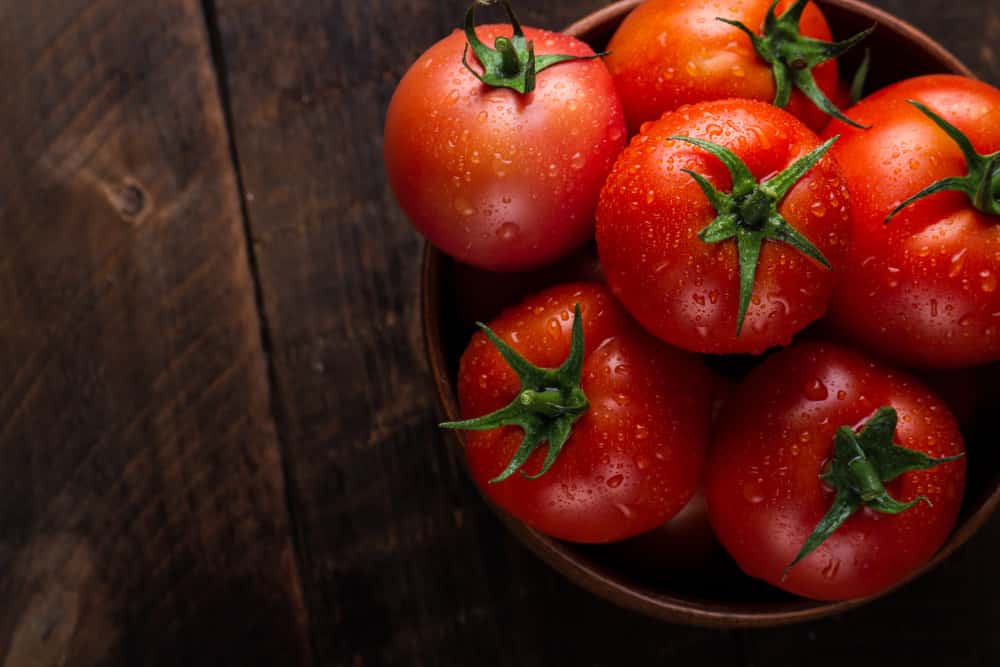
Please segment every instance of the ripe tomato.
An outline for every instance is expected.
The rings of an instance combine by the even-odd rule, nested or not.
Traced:
[[[522,34],[537,48],[539,68],[549,54],[565,54],[592,59],[563,62],[538,72],[533,92],[523,94],[507,87],[493,87],[476,79],[484,71],[473,52],[468,55],[473,73],[462,64],[468,34],[458,30],[426,51],[404,76],[392,98],[386,118],[384,152],[389,181],[404,211],[416,228],[441,250],[464,263],[495,271],[515,271],[544,265],[583,245],[592,235],[594,211],[600,189],[626,138],[623,111],[608,70],[587,45],[566,35],[525,27]],[[512,35],[512,26],[486,25],[473,32],[487,43]]]
[[[777,34],[771,49],[780,51],[784,62],[776,65],[765,60],[757,51],[749,36],[733,25],[720,21],[719,17],[740,22],[753,31],[762,31],[773,0],[647,0],[629,14],[611,40],[606,61],[621,96],[630,130],[635,133],[644,122],[656,120],[664,113],[692,103],[738,97],[771,102],[776,100],[776,68],[785,68],[783,73],[791,82],[801,75],[815,82],[810,94],[817,99],[833,95],[837,87],[838,69],[835,59],[826,60],[811,70],[798,67],[799,62],[813,64],[802,49],[796,51],[793,44],[802,37],[830,41],[832,34],[823,13],[813,4],[783,0],[774,9],[782,15],[791,8],[800,13],[800,20],[794,21],[794,14],[775,24]],[[826,124],[830,117],[806,97],[800,89],[795,89],[787,104],[778,104],[819,132]],[[851,44],[830,51],[838,54]]]
[[[1000,360],[1000,215],[979,211],[966,194],[946,191],[915,202],[886,223],[887,216],[903,201],[939,180],[968,174],[967,160],[956,141],[908,100],[916,100],[957,127],[980,153],[1000,152],[1000,90],[983,83],[955,76],[935,75],[908,80],[883,89],[851,109],[851,116],[874,127],[864,133],[834,122],[824,134],[844,133],[833,152],[843,167],[852,196],[854,246],[831,304],[831,318],[837,329],[857,343],[903,365],[930,368],[956,368]],[[1000,169],[994,165],[991,199],[1000,208]]]
[[[808,154],[813,159],[823,151],[815,134],[788,113],[762,102],[736,99],[697,104],[666,115],[637,136],[617,162],[603,190],[597,213],[597,243],[609,284],[633,316],[658,337],[686,350],[709,353],[759,353],[772,346],[789,343],[793,335],[823,314],[834,283],[834,274],[814,259],[825,257],[834,268],[839,266],[849,244],[848,194],[836,162],[825,156],[798,181],[785,179],[792,165],[798,170]],[[723,191],[733,187],[731,174],[721,161],[701,148],[668,138],[678,134],[714,142],[731,150],[750,169],[730,211],[716,218],[719,213],[692,175],[701,174]],[[728,214],[737,240],[711,233]],[[753,262],[753,244],[760,249],[759,262]],[[744,183],[764,176],[764,184]],[[745,324],[739,328],[741,312],[745,307]],[[776,218],[789,223],[773,227]],[[773,196],[776,190],[788,192],[783,196]]]
[[[965,459],[939,460],[964,453],[959,427],[943,402],[915,380],[866,359],[848,349],[828,343],[812,343],[781,351],[766,360],[746,378],[727,405],[712,445],[706,476],[706,493],[711,522],[721,542],[746,573],[804,597],[832,600],[858,598],[876,594],[899,583],[925,563],[944,542],[956,521],[964,489]],[[837,502],[854,502],[855,511],[811,553],[787,569]],[[865,441],[864,456],[855,453],[843,461],[841,447],[853,440]],[[860,501],[852,485],[865,490],[885,485],[881,495],[870,494],[867,501]],[[857,466],[857,480],[850,473],[847,487],[842,476],[849,466]],[[907,464],[886,475],[882,464]],[[922,494],[928,501],[905,507]],[[877,453],[867,448],[878,444]]]
[[[531,429],[509,426],[465,433],[464,448],[471,473],[482,492],[495,504],[543,533],[562,539],[592,543],[621,540],[657,527],[679,512],[691,498],[699,485],[710,423],[712,380],[709,370],[694,356],[662,345],[633,323],[603,285],[577,282],[548,289],[505,311],[489,327],[531,364],[554,369],[570,357],[574,306],[578,305],[583,333],[577,377],[565,385],[559,377],[543,377],[532,397],[562,389],[561,410],[521,415]],[[524,397],[535,386],[526,378],[532,371],[516,372],[482,331],[474,336],[461,360],[458,387],[462,416],[470,420],[511,405],[524,405],[532,401]],[[547,444],[526,450],[531,456],[518,458],[533,433]],[[450,427],[470,429],[468,422],[458,422]],[[542,472],[550,462],[552,466],[537,479],[528,478]],[[559,432],[569,437],[561,446]],[[575,393],[582,388],[584,400]]]
[[[620,567],[658,581],[679,581],[694,574],[707,574],[723,566],[725,553],[715,536],[709,521],[706,503],[703,493],[700,488],[686,506],[666,523],[657,528],[626,540],[607,545],[602,554]]]

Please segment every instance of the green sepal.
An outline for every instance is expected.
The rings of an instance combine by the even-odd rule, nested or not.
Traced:
[[[801,35],[799,26],[802,15],[808,0],[798,0],[778,18],[776,10],[779,0],[773,0],[766,14],[762,34],[758,34],[741,22],[721,17],[716,19],[733,26],[747,34],[757,54],[772,67],[776,90],[774,105],[784,109],[790,101],[793,87],[798,89],[820,109],[828,115],[860,129],[868,129],[849,118],[825,95],[815,82],[812,70],[820,64],[839,57],[868,37],[874,30],[876,25],[840,42],[826,42]]]
[[[608,55],[601,52],[592,56],[582,56],[555,54],[536,55],[533,42],[527,40],[520,24],[508,0],[477,0],[467,10],[463,28],[467,41],[462,58],[462,65],[486,86],[510,88],[524,95],[535,90],[537,73],[557,64],[575,60],[588,60]],[[503,4],[512,26],[512,37],[497,37],[492,49],[480,40],[476,33],[475,10],[478,5],[496,3]],[[482,75],[470,66],[467,58],[470,47],[484,69]]]
[[[510,404],[492,413],[472,419],[439,424],[440,428],[481,431],[507,426],[520,426],[524,434],[520,445],[504,470],[489,482],[496,483],[507,479],[519,470],[528,479],[536,479],[549,471],[572,432],[573,424],[589,409],[589,403],[581,387],[584,353],[584,335],[580,306],[575,305],[569,355],[558,369],[545,369],[533,365],[483,323],[476,323],[520,379],[521,387],[518,394]],[[548,449],[541,469],[532,476],[520,470],[534,452],[543,444],[547,444]]]
[[[705,243],[716,243],[735,238],[738,250],[740,291],[737,324],[737,337],[741,334],[746,313],[751,301],[756,272],[764,240],[769,239],[787,244],[829,269],[830,263],[816,246],[787,222],[778,211],[778,206],[794,185],[812,169],[840,137],[837,135],[798,160],[776,176],[759,183],[745,163],[734,153],[725,147],[705,140],[682,136],[672,136],[667,139],[682,141],[699,147],[720,160],[730,172],[733,184],[731,193],[722,193],[704,176],[687,169],[681,170],[692,177],[716,211],[717,217],[697,235]]]
[[[863,59],[852,80],[850,91],[850,98],[852,103],[856,104],[863,98],[871,63],[871,49],[866,47]]]
[[[946,178],[932,184],[899,204],[886,218],[884,222],[888,223],[901,211],[917,201],[936,193],[946,191],[957,191],[966,194],[975,208],[981,212],[989,215],[1000,216],[1000,151],[990,154],[979,154],[967,136],[959,129],[918,101],[907,100],[934,122],[959,146],[966,160],[968,171],[967,176]]]
[[[908,510],[920,502],[931,503],[926,497],[920,496],[908,502],[900,502],[890,495],[884,486],[907,471],[924,470],[961,458],[965,454],[937,459],[932,458],[923,453],[898,446],[893,442],[898,419],[896,409],[887,406],[878,409],[858,434],[849,426],[841,426],[835,434],[833,458],[827,470],[819,477],[836,491],[832,505],[810,535],[795,558],[784,570],[782,580],[790,569],[815,550],[861,507],[865,506],[884,514],[898,514]]]

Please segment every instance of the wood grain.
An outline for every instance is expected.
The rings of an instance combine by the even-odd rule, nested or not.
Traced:
[[[42,0],[0,3],[0,70],[6,74],[0,102],[0,304],[0,578],[0,665],[7,667],[118,665],[310,665],[305,613],[288,523],[278,446],[269,401],[258,319],[234,175],[200,4],[192,0],[127,1]]]

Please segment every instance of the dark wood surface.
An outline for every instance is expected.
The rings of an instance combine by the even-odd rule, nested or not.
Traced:
[[[119,665],[699,665],[939,665],[995,665],[999,662],[1000,521],[995,521],[945,565],[886,599],[836,619],[779,630],[724,632],[664,625],[612,607],[563,581],[508,536],[480,499],[434,426],[436,417],[418,321],[419,242],[387,190],[381,162],[381,129],[388,97],[410,62],[458,22],[465,3],[430,0],[0,0],[0,184],[0,531],[0,667]],[[878,3],[935,35],[989,81],[1000,82],[1000,6],[993,0],[883,0]],[[541,0],[520,3],[524,23],[557,28],[605,3],[601,0]]]

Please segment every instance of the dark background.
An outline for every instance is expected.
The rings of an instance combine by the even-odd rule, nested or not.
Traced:
[[[511,539],[479,498],[438,431],[418,320],[419,241],[386,188],[380,153],[384,111],[395,84],[420,52],[460,22],[465,2],[437,0],[0,0],[0,363],[0,667],[120,665],[512,665],[939,665],[996,665],[1000,654],[1000,521],[993,521],[949,562],[894,595],[840,618],[774,631],[715,631],[665,625],[622,611],[569,585]],[[992,0],[881,0],[877,3],[933,34],[984,77],[1000,84],[1000,5]],[[606,3],[602,0],[542,0],[518,3],[525,24],[558,28]]]

